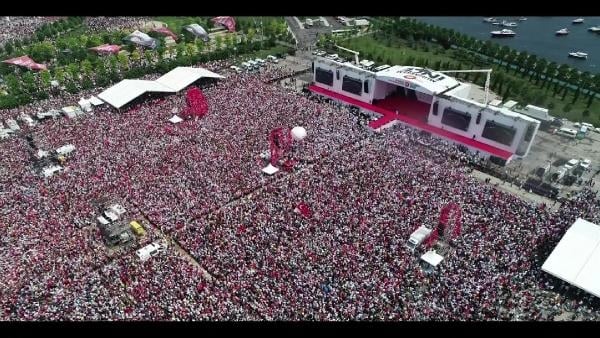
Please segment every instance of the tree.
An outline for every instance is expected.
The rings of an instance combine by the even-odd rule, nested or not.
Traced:
[[[42,88],[46,89],[50,87],[51,83],[51,76],[49,71],[47,70],[42,70],[40,74],[40,77]]]
[[[223,40],[222,35],[221,37],[220,35],[215,38],[215,46],[216,50],[220,50],[222,48]]]
[[[141,60],[141,55],[137,48],[131,53],[130,58],[136,66],[139,65],[139,61]]]
[[[542,87],[543,89],[547,84],[548,86],[547,88],[546,86],[546,91],[548,90],[551,84],[554,80],[555,79],[558,68],[558,66],[556,62],[550,62],[547,67],[545,74],[545,78]]]
[[[119,64],[120,69],[123,71],[125,71],[129,69],[129,62],[128,57],[121,53],[117,55],[117,59]]]
[[[12,54],[13,50],[14,51],[13,45],[10,40],[9,42],[8,40],[4,46],[4,48],[5,50],[8,55]]]

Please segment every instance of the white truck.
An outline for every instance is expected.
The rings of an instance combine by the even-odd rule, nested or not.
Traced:
[[[409,239],[407,243],[407,247],[412,251],[413,251],[426,239],[427,239],[433,230],[425,226],[421,226],[411,234]]]

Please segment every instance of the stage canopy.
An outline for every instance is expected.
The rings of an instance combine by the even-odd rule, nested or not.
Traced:
[[[234,32],[236,28],[236,24],[234,19],[230,16],[219,16],[212,19],[210,20],[214,22],[214,23],[219,24],[227,28],[229,32]]]
[[[146,34],[141,32],[138,30],[136,30],[128,36],[123,39],[141,46],[146,47],[153,49],[154,49],[159,46],[158,45],[158,40],[153,38]]]
[[[431,266],[436,267],[444,258],[444,257],[438,254],[433,250],[431,250],[422,255],[421,258],[424,261],[430,264]]]
[[[27,68],[31,70],[46,70],[47,66],[43,64],[38,64],[28,56],[26,55],[20,57],[9,59],[2,61],[4,63],[20,66]]]
[[[204,28],[197,24],[191,24],[184,27],[187,31],[193,34],[197,37],[200,37],[205,42],[209,40],[208,34]]]
[[[542,266],[542,270],[581,289],[594,295],[600,298],[600,226],[580,218],[575,221],[575,222],[567,231],[561,240]]]
[[[178,38],[176,34],[174,33],[169,29],[165,27],[161,27],[151,30],[154,32],[156,32],[166,36],[170,36],[175,40],[179,39]]]
[[[431,95],[442,93],[449,89],[456,87],[461,84],[457,80],[442,73],[423,68],[410,66],[394,66],[376,73],[376,79],[419,91]]]
[[[202,68],[184,67],[177,67],[154,81],[133,79],[129,79],[123,80],[99,94],[98,97],[115,108],[120,108],[131,101],[147,92],[153,92],[176,93],[203,77],[218,78],[225,78],[220,75]]]
[[[90,48],[90,50],[92,50],[100,54],[117,54],[120,50],[121,46],[117,45],[104,44],[99,46]]]

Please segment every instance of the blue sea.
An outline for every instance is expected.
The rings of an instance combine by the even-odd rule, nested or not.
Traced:
[[[500,22],[504,20],[518,23],[517,27],[507,28],[517,32],[517,36],[510,38],[491,38],[491,31],[506,28],[483,22],[484,17],[456,17],[415,17],[417,19],[430,24],[453,29],[482,40],[491,39],[496,42],[514,48],[519,51],[523,50],[559,64],[566,64],[594,74],[600,74],[600,34],[588,31],[589,27],[600,26],[600,16],[591,17],[581,16],[585,20],[583,24],[572,24],[572,20],[578,17],[527,17],[527,21],[517,21],[518,17],[496,17]],[[569,58],[568,53],[578,51],[588,53],[588,60]],[[566,27],[570,33],[565,36],[556,36],[555,31]]]

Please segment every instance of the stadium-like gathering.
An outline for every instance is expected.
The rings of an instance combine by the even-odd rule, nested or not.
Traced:
[[[172,125],[168,120],[186,107],[185,92],[148,98],[117,112],[106,104],[76,118],[57,117],[31,126],[21,125],[20,136],[0,141],[0,271],[0,319],[5,320],[401,320],[551,320],[567,310],[582,320],[598,320],[598,299],[542,272],[540,266],[571,224],[578,218],[600,222],[598,195],[587,187],[553,211],[547,205],[530,203],[469,175],[480,158],[446,141],[400,124],[379,133],[370,130],[365,120],[349,107],[311,93],[282,87],[278,82],[292,73],[272,63],[257,73],[229,72],[230,61],[217,61],[195,65],[227,76],[201,89],[208,105],[208,114]],[[427,245],[412,252],[405,245],[411,233],[421,225],[436,226],[442,208],[452,202],[462,208],[461,233],[450,241],[451,250],[433,273],[424,271],[419,258]],[[132,245],[113,248],[106,246],[96,218],[107,203],[117,203],[125,208],[124,220],[138,220],[148,231]],[[269,177],[260,170],[269,162],[261,155],[269,151],[269,132],[277,127],[306,127],[307,138],[294,143],[284,158],[293,160],[290,168]],[[69,143],[75,146],[61,173],[46,178],[33,169],[34,152],[59,148]],[[101,87],[75,95],[63,95],[17,108],[0,111],[1,120],[75,104],[80,96],[100,93]],[[162,253],[141,262],[135,250],[164,238],[170,243]]]

